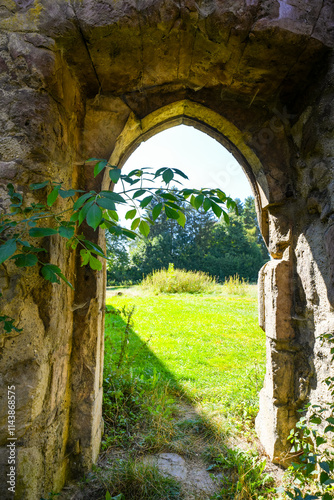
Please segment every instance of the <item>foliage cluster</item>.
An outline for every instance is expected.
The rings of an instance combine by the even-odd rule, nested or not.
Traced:
[[[221,479],[220,491],[211,498],[217,500],[228,500],[232,499],[245,500],[266,500],[274,497],[275,490],[273,478],[264,471],[266,464],[266,459],[259,457],[258,453],[252,450],[244,451],[238,448],[233,449],[223,445],[219,447],[210,447],[206,450],[205,457],[210,464],[208,470],[218,472],[222,472]]]
[[[158,271],[153,271],[153,273],[145,277],[141,284],[142,287],[151,291],[156,294],[163,293],[200,293],[213,291],[216,283],[214,279],[207,274],[200,271],[195,272],[175,269],[173,264],[169,264],[168,270],[163,269]]]
[[[334,376],[329,376],[322,382],[327,385],[328,395],[328,402],[317,404],[308,404],[302,411],[307,414],[300,419],[295,428],[291,432],[289,438],[293,446],[291,452],[298,460],[292,463],[290,470],[291,476],[294,480],[295,486],[285,491],[289,498],[296,500],[311,500],[315,499],[328,500],[334,498],[334,442],[333,438],[334,426]],[[332,363],[334,359],[334,333],[328,333],[321,336],[322,343],[328,343],[331,354]]]
[[[167,220],[164,214],[160,215],[150,233],[149,237],[133,243],[128,247],[124,239],[120,239],[115,243],[113,236],[107,236],[108,254],[110,261],[108,268],[108,285],[128,281],[137,282],[155,270],[167,268],[170,262],[177,268],[189,271],[202,271],[216,277],[219,281],[224,282],[225,278],[238,274],[242,277],[253,282],[257,280],[258,271],[268,258],[268,254],[259,231],[256,215],[254,199],[250,197],[245,200],[244,206],[239,200],[235,200],[240,217],[236,217],[230,214],[229,225],[218,222],[210,212],[205,212],[203,206],[198,209],[192,206],[184,207],[187,221],[182,231],[173,220]],[[147,208],[154,208],[154,203]]]
[[[218,217],[223,216],[227,223],[230,217],[225,209],[236,210],[236,203],[220,189],[202,190],[185,189],[179,190],[169,188],[169,183],[178,176],[187,178],[184,173],[177,169],[163,168],[154,173],[146,169],[136,169],[128,174],[121,174],[121,170],[105,161],[93,157],[88,162],[94,162],[94,176],[99,175],[106,169],[113,184],[121,183],[121,191],[117,193],[106,189],[99,192],[93,190],[87,191],[80,189],[65,189],[62,183],[47,180],[30,185],[30,193],[24,197],[22,193],[16,191],[12,184],[8,184],[8,208],[0,212],[0,265],[11,260],[19,268],[37,267],[42,277],[52,283],[60,283],[60,279],[72,288],[72,285],[59,267],[49,261],[47,254],[51,239],[56,236],[64,238],[68,250],[80,249],[81,265],[88,265],[94,270],[102,270],[101,258],[107,258],[101,247],[94,242],[94,238],[86,238],[82,229],[83,222],[95,231],[99,228],[108,230],[108,234],[113,236],[134,239],[140,234],[146,238],[159,216],[163,213],[166,220],[171,219],[183,228],[186,221],[185,209],[187,205],[194,207],[205,206],[206,211],[211,210]],[[117,211],[119,205],[127,205],[126,219],[132,220],[131,229],[121,226]],[[6,315],[0,315],[0,321],[6,333],[19,330],[14,324],[15,320]],[[166,185],[165,189],[148,187],[149,182],[161,177],[162,182]],[[32,191],[41,202],[29,202]],[[145,207],[154,202],[154,209],[149,213]]]

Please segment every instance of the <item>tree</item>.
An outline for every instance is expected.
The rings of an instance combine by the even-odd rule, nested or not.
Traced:
[[[198,210],[191,206],[184,206],[187,221],[183,229],[173,220],[167,220],[165,214],[161,214],[157,220],[148,237],[131,244],[129,265],[125,273],[131,280],[141,280],[143,275],[147,275],[156,269],[167,268],[170,262],[177,268],[196,271],[204,271],[217,277],[222,281],[230,275],[238,274],[248,280],[256,281],[258,272],[266,260],[261,254],[256,235],[257,226],[254,199],[250,197],[245,205],[245,213],[247,217],[244,223],[244,206],[240,200],[234,200],[241,214],[240,218],[230,214],[230,225],[226,225],[216,219],[211,212],[207,212],[202,208]],[[148,207],[151,211],[153,207]]]
[[[247,233],[249,241],[254,242],[257,244],[261,252],[261,254],[264,260],[268,260],[269,256],[267,248],[263,240],[258,223],[255,205],[255,200],[251,195],[245,199],[242,210],[241,217]]]

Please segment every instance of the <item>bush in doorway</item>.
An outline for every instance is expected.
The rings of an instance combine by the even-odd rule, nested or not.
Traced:
[[[142,282],[143,287],[157,294],[162,293],[191,293],[212,292],[216,284],[215,279],[207,274],[200,271],[197,272],[174,269],[174,264],[169,264],[168,270],[164,269],[154,272],[146,277]]]

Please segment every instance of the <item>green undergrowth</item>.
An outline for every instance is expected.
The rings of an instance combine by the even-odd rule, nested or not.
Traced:
[[[157,468],[151,465],[147,465],[131,460],[121,460],[115,461],[108,474],[108,478],[105,482],[105,486],[107,490],[105,497],[106,500],[110,500],[113,498],[119,500],[174,500],[178,499],[180,500],[184,498],[180,485],[175,479],[162,475]]]
[[[264,500],[274,498],[276,491],[274,487],[274,481],[272,477],[264,472],[266,461],[263,457],[262,460],[255,451],[244,451],[237,448],[231,449],[221,444],[219,447],[208,447],[204,452],[204,457],[209,464],[208,470],[221,473],[221,480],[220,491],[212,496],[212,499],[219,500],[227,500],[231,499],[246,500],[253,500],[251,499]]]

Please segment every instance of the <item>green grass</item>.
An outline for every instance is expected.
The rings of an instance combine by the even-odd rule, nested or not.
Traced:
[[[118,460],[113,465],[109,473],[107,484],[107,490],[110,496],[107,494],[105,498],[115,498],[114,495],[118,495],[120,491],[122,492],[119,500],[171,500],[182,499],[183,497],[180,487],[176,480],[162,475],[157,468],[151,465],[147,465],[130,460]]]
[[[257,411],[258,392],[263,382],[265,358],[265,335],[257,324],[257,298],[253,287],[249,287],[248,295],[241,296],[232,296],[222,292],[208,295],[131,295],[117,296],[107,299],[108,308],[135,307],[129,339],[129,358],[137,351],[136,357],[131,364],[132,375],[148,379],[154,374],[178,394],[184,393],[191,402],[203,410],[213,421],[216,417],[225,416],[233,426],[242,427],[247,419],[253,420]],[[106,372],[120,350],[121,333],[124,329],[124,320],[118,315],[108,313],[106,323],[105,360]],[[149,339],[149,344],[143,344]]]
[[[260,500],[274,498],[271,479],[264,472],[265,462],[254,450],[244,451],[228,447],[227,435],[239,433],[244,438],[253,437],[254,419],[258,409],[258,393],[263,383],[265,358],[265,335],[257,325],[257,287],[243,284],[239,294],[231,294],[225,285],[217,286],[212,294],[161,294],[145,293],[141,287],[123,288],[121,294],[116,288],[108,292],[115,295],[107,299],[105,346],[104,405],[105,432],[103,446],[105,453],[112,449],[117,453],[121,452],[125,458],[123,462],[112,460],[113,465],[104,484],[104,494],[113,484],[112,495],[124,494],[126,498],[141,498],[152,499],[182,498],[184,485],[160,480],[157,470],[141,468],[141,456],[162,451],[177,453],[191,461],[201,455],[205,467],[214,474],[223,474],[217,484],[217,492],[209,498],[219,500],[237,499],[242,500]],[[161,489],[157,495],[150,485],[161,481]]]

